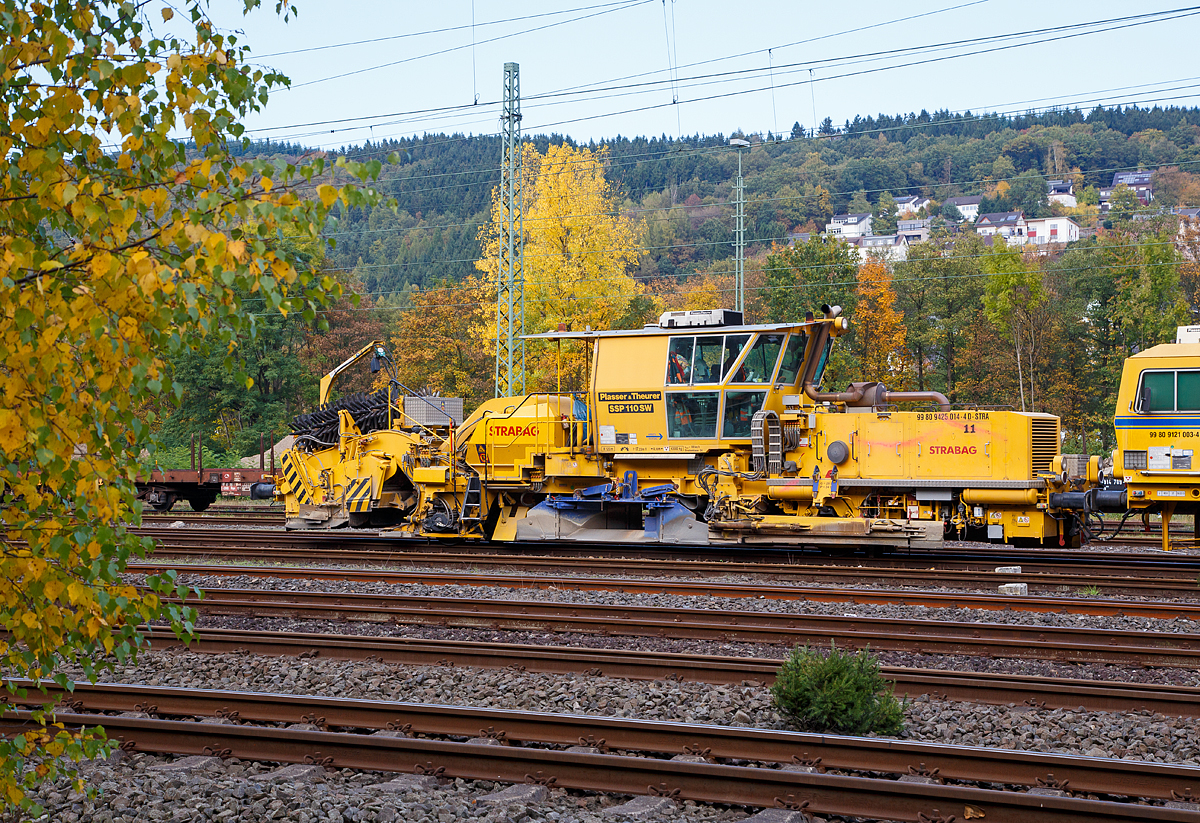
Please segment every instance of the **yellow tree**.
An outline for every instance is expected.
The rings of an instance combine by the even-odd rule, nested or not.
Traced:
[[[236,334],[253,337],[261,310],[242,310],[243,294],[273,309],[315,315],[316,301],[333,288],[332,281],[302,274],[271,241],[288,226],[314,238],[337,199],[349,206],[375,201],[357,190],[310,183],[319,168],[273,167],[267,160],[234,160],[229,148],[241,135],[240,118],[260,108],[270,88],[285,78],[246,65],[246,48],[211,25],[199,0],[154,6],[105,0],[5,3],[0,51],[0,394],[0,676],[9,693],[54,682],[70,688],[65,666],[78,665],[88,678],[145,645],[137,627],[151,620],[168,619],[182,635],[192,631],[191,612],[163,601],[164,594],[187,595],[170,574],[150,578],[139,588],[120,579],[128,559],[151,548],[122,525],[140,518],[134,483],[138,454],[149,445],[153,419],[138,419],[149,395],[179,396],[183,388],[169,380],[165,362],[191,347],[228,346]],[[22,735],[0,741],[0,804],[30,806],[26,790],[76,760],[104,749],[102,733],[71,733],[48,724],[52,717],[40,711]],[[315,191],[315,200],[297,196],[297,183]]]
[[[485,325],[485,305],[495,300],[495,290],[487,285],[481,276],[470,276],[458,287],[448,281],[433,288],[417,291],[411,297],[411,306],[400,313],[397,324],[398,332],[392,337],[392,353],[401,382],[414,391],[424,388],[438,391],[441,395],[463,397],[468,414],[483,400],[492,396],[494,368],[494,352],[489,352],[479,332]],[[495,333],[493,311],[491,333]]]
[[[640,261],[642,226],[619,213],[619,198],[604,176],[605,151],[551,145],[544,157],[531,145],[523,145],[526,331],[532,333],[554,329],[561,323],[574,330],[617,328],[630,309],[632,301],[641,294],[631,273]],[[493,195],[492,218],[480,231],[482,257],[475,265],[495,284],[498,271],[503,209],[498,190]],[[530,345],[527,350],[529,387],[546,389],[555,388],[559,354],[556,347]],[[579,387],[583,376],[584,354],[581,347],[564,347],[562,361],[570,384]],[[493,327],[490,336],[494,342],[494,304],[488,308]]]
[[[858,271],[853,326],[855,333],[855,345],[864,380],[885,382],[894,388],[902,388],[908,372],[906,333],[903,314],[895,308],[896,297],[892,285],[892,275],[885,262],[871,257],[860,266]]]

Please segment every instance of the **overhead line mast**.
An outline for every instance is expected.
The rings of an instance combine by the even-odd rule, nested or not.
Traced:
[[[522,167],[520,135],[520,110],[519,65],[511,62],[504,65],[504,101],[502,117],[503,139],[500,186],[503,214],[501,233],[497,291],[497,355],[495,377],[495,397],[502,397],[525,394],[524,293],[523,257],[524,253]]]

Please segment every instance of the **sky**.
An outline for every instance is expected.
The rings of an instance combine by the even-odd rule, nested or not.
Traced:
[[[498,134],[504,63],[519,64],[523,134],[559,133],[584,143],[619,136],[790,132],[796,121],[807,130],[829,116],[837,126],[854,116],[929,110],[1022,112],[1047,108],[1123,104],[1200,105],[1200,68],[1192,56],[1200,25],[1200,7],[1176,2],[1115,2],[1111,0],[942,0],[823,2],[792,0],[722,3],[709,0],[562,0],[552,3],[517,0],[436,0],[432,2],[293,0],[299,12],[285,24],[269,1],[245,18],[236,10],[242,3],[213,4],[213,22],[252,48],[250,62],[282,71],[293,87],[274,91],[264,111],[245,119],[251,137],[293,141],[314,148],[336,148],[378,139],[435,133]]]

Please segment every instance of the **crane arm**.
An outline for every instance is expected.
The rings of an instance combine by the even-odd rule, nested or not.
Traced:
[[[328,402],[330,389],[335,378],[341,373],[369,354],[373,354],[377,358],[388,360],[383,341],[376,340],[366,345],[353,355],[320,379],[319,402],[322,406]],[[372,371],[378,371],[377,363],[372,363]]]

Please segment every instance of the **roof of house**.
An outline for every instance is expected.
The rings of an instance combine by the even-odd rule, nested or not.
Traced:
[[[1005,224],[1014,224],[1023,219],[1023,213],[1019,211],[1015,212],[991,213],[980,215],[977,221],[977,225],[985,223],[989,223],[994,225]]]
[[[982,199],[982,195],[972,195],[970,196],[959,196],[947,198],[945,202],[954,204],[957,208],[966,205],[978,205]]]
[[[1047,182],[1048,194],[1073,194],[1073,181],[1051,180]]]
[[[1153,172],[1147,171],[1141,171],[1137,172],[1120,172],[1114,173],[1112,187],[1122,184],[1129,186],[1142,185],[1151,185],[1152,181]]]
[[[894,246],[907,244],[907,239],[904,235],[898,234],[892,235],[871,235],[854,238],[848,241],[852,244],[861,247],[873,247]]]
[[[871,213],[858,213],[854,214],[846,214],[834,215],[830,221],[834,223],[857,223],[871,217]]]
[[[1062,216],[1049,216],[1051,217],[1035,218],[1026,218],[1027,224],[1040,223],[1045,223],[1049,221],[1063,221],[1063,220],[1071,222],[1078,226],[1079,224],[1070,217]]]
[[[1172,210],[1178,215],[1190,218],[1200,218],[1200,208],[1184,208],[1178,207]]]

